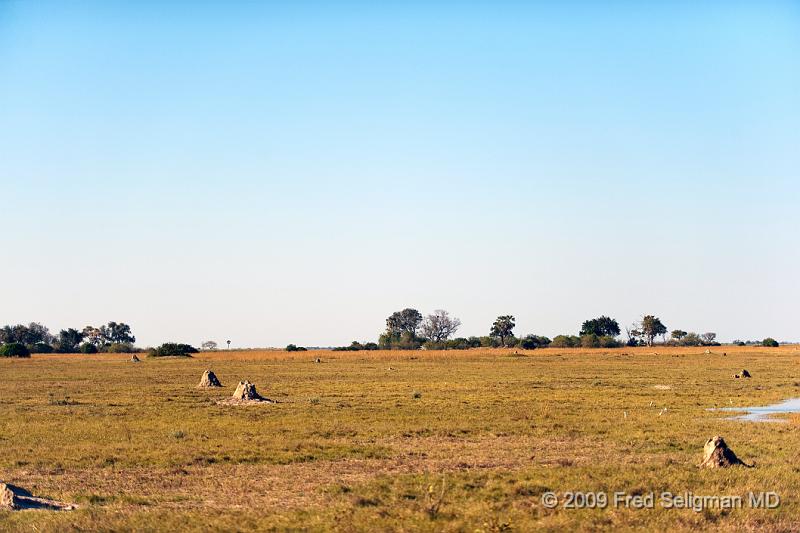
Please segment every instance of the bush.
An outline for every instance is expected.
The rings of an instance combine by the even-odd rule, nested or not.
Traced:
[[[489,348],[498,347],[500,346],[500,342],[498,338],[487,336],[483,336],[479,338],[480,347]]]
[[[378,350],[379,348],[378,344],[374,342],[368,342],[364,344],[363,349],[366,350]]]
[[[600,348],[600,339],[597,335],[593,334],[587,334],[589,335],[584,335],[580,337],[580,343],[581,347],[586,348]]]
[[[775,339],[771,338],[767,337],[769,338],[765,338],[762,342],[762,345],[766,347],[777,347],[780,345],[779,344]]]
[[[531,334],[519,340],[519,346],[524,349],[534,349],[542,347],[546,347],[547,345],[551,344],[551,340],[547,337],[534,335]]]
[[[392,334],[387,332],[381,335],[378,343],[381,349],[386,349],[415,350],[420,348],[425,340],[409,332],[404,332],[400,334]]]
[[[601,336],[599,338],[600,346],[603,348],[614,348],[621,347],[622,343],[612,336]]]
[[[105,353],[133,353],[138,350],[131,344],[127,343],[113,343],[103,347],[102,351]]]
[[[0,356],[5,357],[30,357],[30,352],[24,344],[13,342],[0,346]]]
[[[150,355],[154,357],[176,356],[185,357],[191,357],[190,354],[199,352],[198,350],[190,345],[178,343],[165,343],[151,351]]]
[[[557,335],[552,341],[550,345],[552,347],[562,348],[577,347],[581,345],[581,340],[579,337],[570,335]]]
[[[98,348],[93,344],[89,343],[85,343],[81,345],[80,346],[80,352],[84,354],[93,354],[98,353]]]
[[[41,342],[26,346],[31,354],[46,354],[53,353],[54,351],[53,347],[48,344]]]
[[[681,345],[686,346],[698,346],[702,345],[702,340],[698,334],[692,332],[685,335],[681,341]]]
[[[299,347],[293,344],[290,344],[286,346],[286,351],[289,352],[307,351],[308,350],[304,347]]]

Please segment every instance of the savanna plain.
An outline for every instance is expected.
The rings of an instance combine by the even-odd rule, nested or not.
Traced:
[[[78,504],[74,511],[0,511],[0,531],[154,531],[158,530],[233,531],[460,531],[719,530],[800,531],[800,417],[789,414],[776,423],[731,421],[731,414],[709,408],[769,404],[800,396],[800,350],[797,346],[684,348],[658,348],[431,351],[326,352],[228,351],[200,353],[191,358],[145,358],[135,364],[124,354],[72,355],[35,355],[29,359],[0,359],[0,478],[44,497]],[[750,492],[775,491],[782,501],[775,509],[640,509],[611,506],[599,509],[546,508],[541,495],[553,491],[561,498],[569,491],[641,494],[662,492],[744,496]],[[755,468],[698,469],[706,439],[721,434],[739,457]],[[260,394],[278,403],[251,405],[220,405],[244,378],[255,384]],[[195,388],[204,370],[212,369],[224,386],[215,390]],[[748,380],[732,378],[744,368],[754,376]]]

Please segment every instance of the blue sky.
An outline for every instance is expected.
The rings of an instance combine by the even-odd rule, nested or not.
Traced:
[[[55,329],[117,320],[130,323],[142,344],[232,339],[238,346],[328,345],[375,339],[390,312],[412,305],[425,313],[442,307],[463,320],[462,335],[486,335],[494,316],[514,313],[520,334],[575,333],[583,319],[607,313],[627,325],[646,313],[659,315],[669,328],[717,332],[721,338],[799,339],[797,316],[800,213],[800,5],[795,2],[555,2],[527,3],[454,2],[369,5],[365,3],[144,2],[76,3],[0,1],[0,183],[6,260],[0,262],[0,323],[41,321]]]

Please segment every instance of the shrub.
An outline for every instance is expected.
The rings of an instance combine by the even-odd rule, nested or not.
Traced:
[[[153,350],[150,355],[154,357],[174,356],[191,357],[190,354],[199,352],[198,350],[190,345],[179,343],[173,343],[165,343]]]
[[[579,337],[570,335],[559,335],[554,337],[550,345],[553,347],[562,348],[577,347],[581,345],[581,340]]]
[[[551,344],[551,340],[547,337],[534,335],[528,335],[519,341],[519,346],[524,349],[535,349],[541,347],[545,347],[550,344]]]
[[[599,338],[600,346],[604,348],[614,348],[621,347],[623,344],[614,337],[610,336],[601,336]]]
[[[135,347],[128,343],[113,343],[103,347],[102,351],[106,353],[133,353],[137,351]]]
[[[766,347],[779,347],[779,343],[774,339],[769,337],[767,338],[766,338],[762,341],[762,345]]]
[[[379,348],[378,344],[374,342],[368,342],[364,344],[363,349],[368,350],[378,350]]]
[[[89,343],[85,343],[81,345],[80,346],[80,352],[84,354],[91,354],[98,353],[98,348],[93,344]]]
[[[699,335],[693,332],[691,332],[684,336],[682,340],[681,339],[681,344],[685,346],[699,346],[703,343]]]
[[[587,334],[589,335],[584,335],[580,337],[580,343],[581,347],[586,348],[596,348],[600,347],[600,339],[597,335],[593,334]]]
[[[53,353],[54,350],[53,347],[48,344],[41,342],[26,346],[31,354],[46,354]]]
[[[500,346],[500,342],[498,338],[487,336],[483,336],[479,338],[480,346],[485,348],[489,348],[496,347]]]
[[[461,337],[452,339],[445,342],[446,349],[450,349],[463,350],[468,349],[471,347],[468,339]]]
[[[299,347],[294,344],[290,344],[286,346],[286,351],[288,352],[307,351],[305,347]]]
[[[399,334],[395,333],[385,333],[380,336],[378,343],[381,349],[386,349],[415,350],[420,348],[425,340],[408,331],[405,331]]]
[[[0,356],[5,357],[30,357],[30,352],[24,344],[13,342],[0,346]]]

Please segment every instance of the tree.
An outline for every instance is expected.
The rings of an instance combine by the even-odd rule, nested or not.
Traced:
[[[702,340],[699,335],[693,332],[689,332],[681,339],[681,344],[685,346],[699,346],[702,344]]]
[[[411,333],[414,336],[416,336],[417,330],[423,318],[420,312],[414,309],[408,308],[394,313],[387,318],[386,322],[387,328],[387,332],[393,335],[400,335],[405,332]]]
[[[84,338],[83,333],[73,328],[69,328],[65,330],[63,329],[59,332],[57,341],[58,347],[58,351],[62,353],[75,353],[78,351],[78,347]]]
[[[103,332],[98,328],[91,326],[86,326],[82,331],[82,333],[87,342],[88,343],[96,347],[100,346],[104,343],[104,339]]]
[[[18,343],[28,345],[32,345],[40,343],[51,344],[54,339],[50,333],[48,328],[38,323],[32,322],[27,326],[20,324],[11,326],[7,325],[0,330],[0,342],[5,343]]]
[[[112,343],[129,343],[131,344],[135,342],[135,337],[131,334],[131,330],[130,326],[124,323],[117,323],[112,321],[106,326],[100,327],[104,338]]]
[[[647,315],[642,318],[639,329],[641,335],[644,339],[647,346],[652,346],[656,336],[666,334],[667,330],[666,326],[660,321],[660,319],[652,315]]]
[[[703,344],[710,345],[714,344],[715,342],[716,337],[716,333],[712,332],[707,332],[700,335],[701,341],[702,339]]]
[[[515,318],[511,315],[504,315],[497,318],[491,327],[490,334],[491,337],[499,338],[501,346],[505,346],[507,338],[512,336],[512,332],[515,326]]]
[[[24,342],[31,345],[40,343],[51,344],[54,340],[54,338],[47,327],[39,323],[31,322],[27,327],[27,333]]]
[[[218,345],[215,341],[206,341],[201,344],[201,348],[204,350],[210,350],[212,351],[217,349]]]
[[[778,347],[779,345],[778,341],[772,338],[768,337],[769,338],[765,338],[762,342],[762,345],[766,347]]]
[[[600,337],[606,336],[615,337],[620,334],[620,328],[618,322],[615,320],[606,316],[600,316],[600,317],[583,322],[579,336],[593,335]]]
[[[421,328],[422,335],[434,343],[442,342],[447,340],[457,331],[462,322],[457,318],[451,317],[447,311],[443,310],[437,310],[426,317],[422,323]]]
[[[671,331],[671,338],[676,341],[680,342],[687,334],[687,332],[679,329],[678,329]]]

